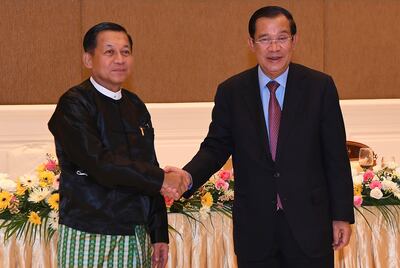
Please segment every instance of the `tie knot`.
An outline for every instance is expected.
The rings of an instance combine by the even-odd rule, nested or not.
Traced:
[[[272,80],[268,82],[266,86],[267,86],[267,87],[272,94],[274,94],[276,90],[279,86],[279,83],[275,81]]]

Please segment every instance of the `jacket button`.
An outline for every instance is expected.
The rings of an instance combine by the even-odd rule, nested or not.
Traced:
[[[272,175],[276,178],[279,178],[280,177],[280,173],[278,172],[276,172]]]

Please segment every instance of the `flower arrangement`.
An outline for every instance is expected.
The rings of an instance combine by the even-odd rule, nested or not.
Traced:
[[[49,241],[57,230],[58,224],[59,195],[58,188],[60,171],[57,161],[51,155],[47,155],[47,161],[37,166],[35,175],[25,175],[18,178],[14,181],[9,178],[7,174],[0,174],[0,229],[4,229],[4,240],[9,239],[14,233],[18,237],[24,237],[25,241],[34,242],[37,234]],[[371,170],[353,175],[354,197],[354,208],[359,211],[359,207],[376,206],[383,212],[386,219],[390,222],[391,214],[390,210],[385,207],[389,205],[400,205],[400,168],[394,163],[390,163],[379,168],[375,167]],[[220,212],[230,217],[234,198],[234,177],[233,170],[221,170],[214,175],[188,199],[182,198],[177,201],[165,197],[165,202],[168,212],[181,213],[194,219],[193,212],[199,212],[201,218],[208,216],[211,211]]]
[[[20,177],[15,180],[10,179],[7,174],[0,174],[0,229],[4,229],[4,239],[7,240],[15,234],[18,238],[23,237],[27,241],[34,243],[37,235],[44,237],[46,241],[50,240],[58,228],[59,195],[58,190],[60,171],[57,160],[48,154],[46,162],[42,163],[36,169],[36,175],[25,175]],[[173,212],[182,213],[192,218],[191,212],[200,212],[200,217],[205,217],[212,211],[218,211],[230,216],[234,195],[233,189],[234,183],[233,172],[228,170],[222,170],[215,174],[189,199],[182,198],[176,202],[172,199],[165,198],[166,205],[169,212]]]
[[[201,218],[206,217],[212,211],[221,212],[230,217],[231,215],[231,209],[233,204],[234,194],[234,178],[232,170],[221,170],[215,174],[197,191],[188,199],[182,198],[177,201],[165,197],[165,200],[168,212],[182,213],[192,218],[192,212],[199,212]]]
[[[15,234],[19,238],[23,236],[25,241],[34,242],[37,234],[49,241],[58,227],[58,218],[59,198],[58,187],[60,171],[57,162],[51,155],[47,155],[47,161],[39,165],[36,169],[36,175],[25,175],[20,177],[15,181],[10,179],[7,174],[0,174],[0,221],[0,229],[4,229],[4,239],[6,240]]]
[[[387,206],[392,205],[400,205],[400,170],[394,162],[388,164],[384,164],[380,167],[375,166],[373,170],[367,170],[363,173],[353,175],[354,199],[354,207],[365,220],[370,227],[369,223],[363,211],[359,210],[361,206],[368,212],[374,214],[367,206],[375,206],[382,214],[386,222],[395,230],[397,225],[397,224],[394,220],[396,217],[395,213],[399,213],[400,209],[395,206],[391,209]]]
[[[373,170],[366,170],[364,173],[353,176],[354,196],[354,207],[367,206],[399,205],[400,205],[400,173],[395,163],[390,163],[389,165],[385,165],[380,168],[375,167]]]

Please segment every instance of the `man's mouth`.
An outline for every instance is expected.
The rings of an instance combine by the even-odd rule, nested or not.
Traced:
[[[277,61],[281,59],[283,57],[279,56],[271,56],[267,57],[268,60],[273,61]]]

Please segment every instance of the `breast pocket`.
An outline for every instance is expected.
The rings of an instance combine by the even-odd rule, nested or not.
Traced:
[[[154,149],[154,130],[150,124],[141,124],[137,126],[132,126],[125,129],[127,138],[128,145],[130,152],[131,157],[135,159],[139,159],[141,160],[148,161],[153,159]]]

